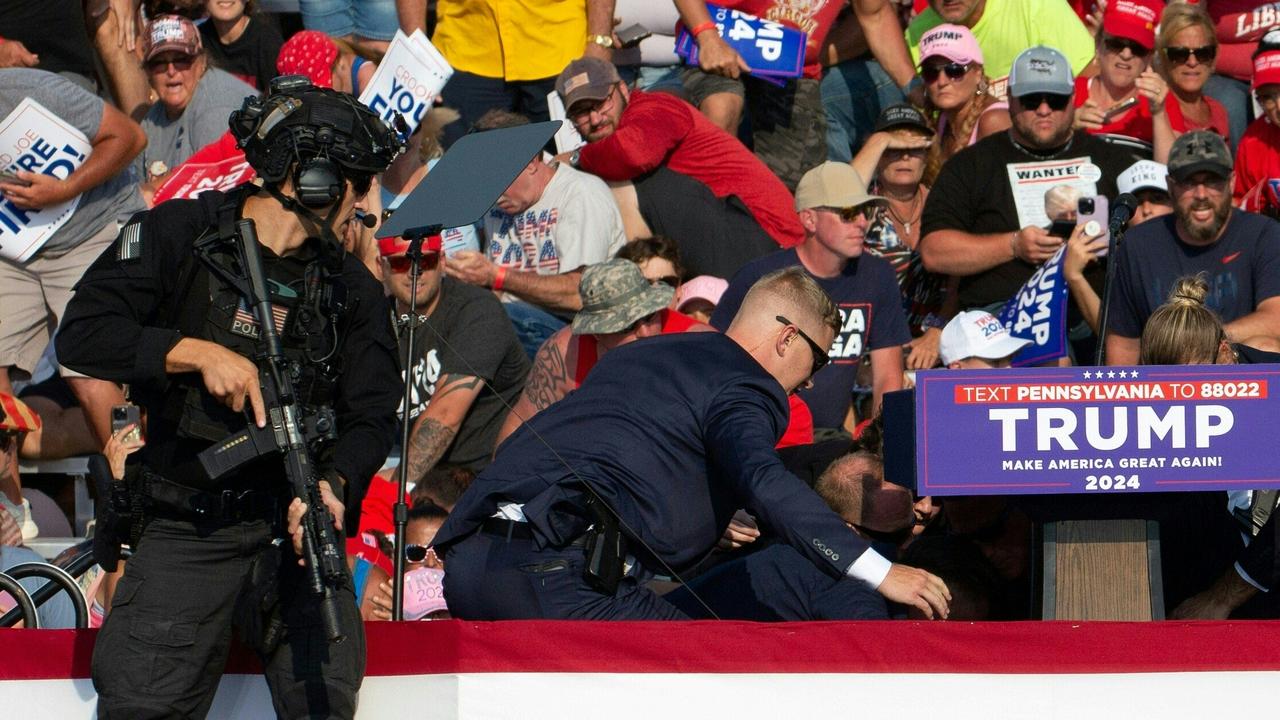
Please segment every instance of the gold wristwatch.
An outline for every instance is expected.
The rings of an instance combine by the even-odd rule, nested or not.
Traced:
[[[587,37],[587,41],[595,44],[607,49],[614,49],[614,42],[612,36],[606,35],[589,34]]]

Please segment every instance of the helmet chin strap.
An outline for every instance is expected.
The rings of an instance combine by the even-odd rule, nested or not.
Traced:
[[[318,214],[295,198],[284,195],[276,183],[269,183],[265,188],[284,208],[312,224],[318,226],[323,247],[327,250],[334,249],[341,251],[343,247],[343,243],[332,230],[332,221],[336,219],[341,207],[341,202],[346,193],[345,182],[343,188],[335,199],[327,217],[322,218]]]

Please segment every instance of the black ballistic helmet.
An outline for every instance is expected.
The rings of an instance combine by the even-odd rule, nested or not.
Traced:
[[[278,185],[292,169],[297,199],[311,208],[327,205],[342,195],[344,177],[357,186],[367,186],[370,178],[385,169],[405,147],[400,132],[408,128],[397,113],[392,127],[349,94],[314,86],[306,77],[296,75],[274,78],[266,98],[247,97],[240,110],[233,111],[229,119],[230,129],[248,162],[269,187]]]

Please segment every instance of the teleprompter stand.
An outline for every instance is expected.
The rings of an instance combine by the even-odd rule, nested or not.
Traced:
[[[416,327],[418,323],[416,301],[423,241],[445,228],[466,226],[481,218],[518,175],[549,141],[562,124],[559,120],[470,134],[457,141],[377,233],[378,237],[400,237],[411,241],[406,255],[411,259],[409,320],[406,329],[405,346],[412,352]],[[399,466],[397,500],[394,507],[395,534],[392,620],[403,621],[404,552],[408,507],[405,501],[408,484],[408,450],[411,427],[409,414],[412,377],[405,367],[402,412],[401,457]]]

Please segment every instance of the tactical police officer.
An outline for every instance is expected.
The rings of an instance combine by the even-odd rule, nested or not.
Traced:
[[[134,548],[94,651],[93,670],[100,717],[184,717],[206,715],[226,659],[233,626],[261,658],[279,716],[352,717],[364,666],[364,637],[349,580],[339,570],[335,619],[310,586],[297,541],[286,542],[303,508],[290,494],[282,454],[258,442],[227,442],[295,418],[320,478],[318,494],[339,527],[354,528],[367,482],[386,457],[394,438],[399,375],[394,337],[379,284],[356,258],[344,254],[337,239],[355,218],[354,204],[403,147],[397,133],[348,95],[314,87],[298,76],[277,79],[266,99],[250,98],[230,117],[231,129],[263,183],[166,203],[134,217],[79,283],[56,340],[60,360],[87,375],[130,384],[133,401],[144,408],[148,433],[138,466],[129,475]],[[273,317],[301,418],[279,413],[259,384],[263,316]],[[254,306],[246,247],[261,258],[271,305]],[[345,641],[330,642],[319,619],[321,606],[344,629]],[[214,447],[241,450],[240,460],[223,466],[206,462]]]

